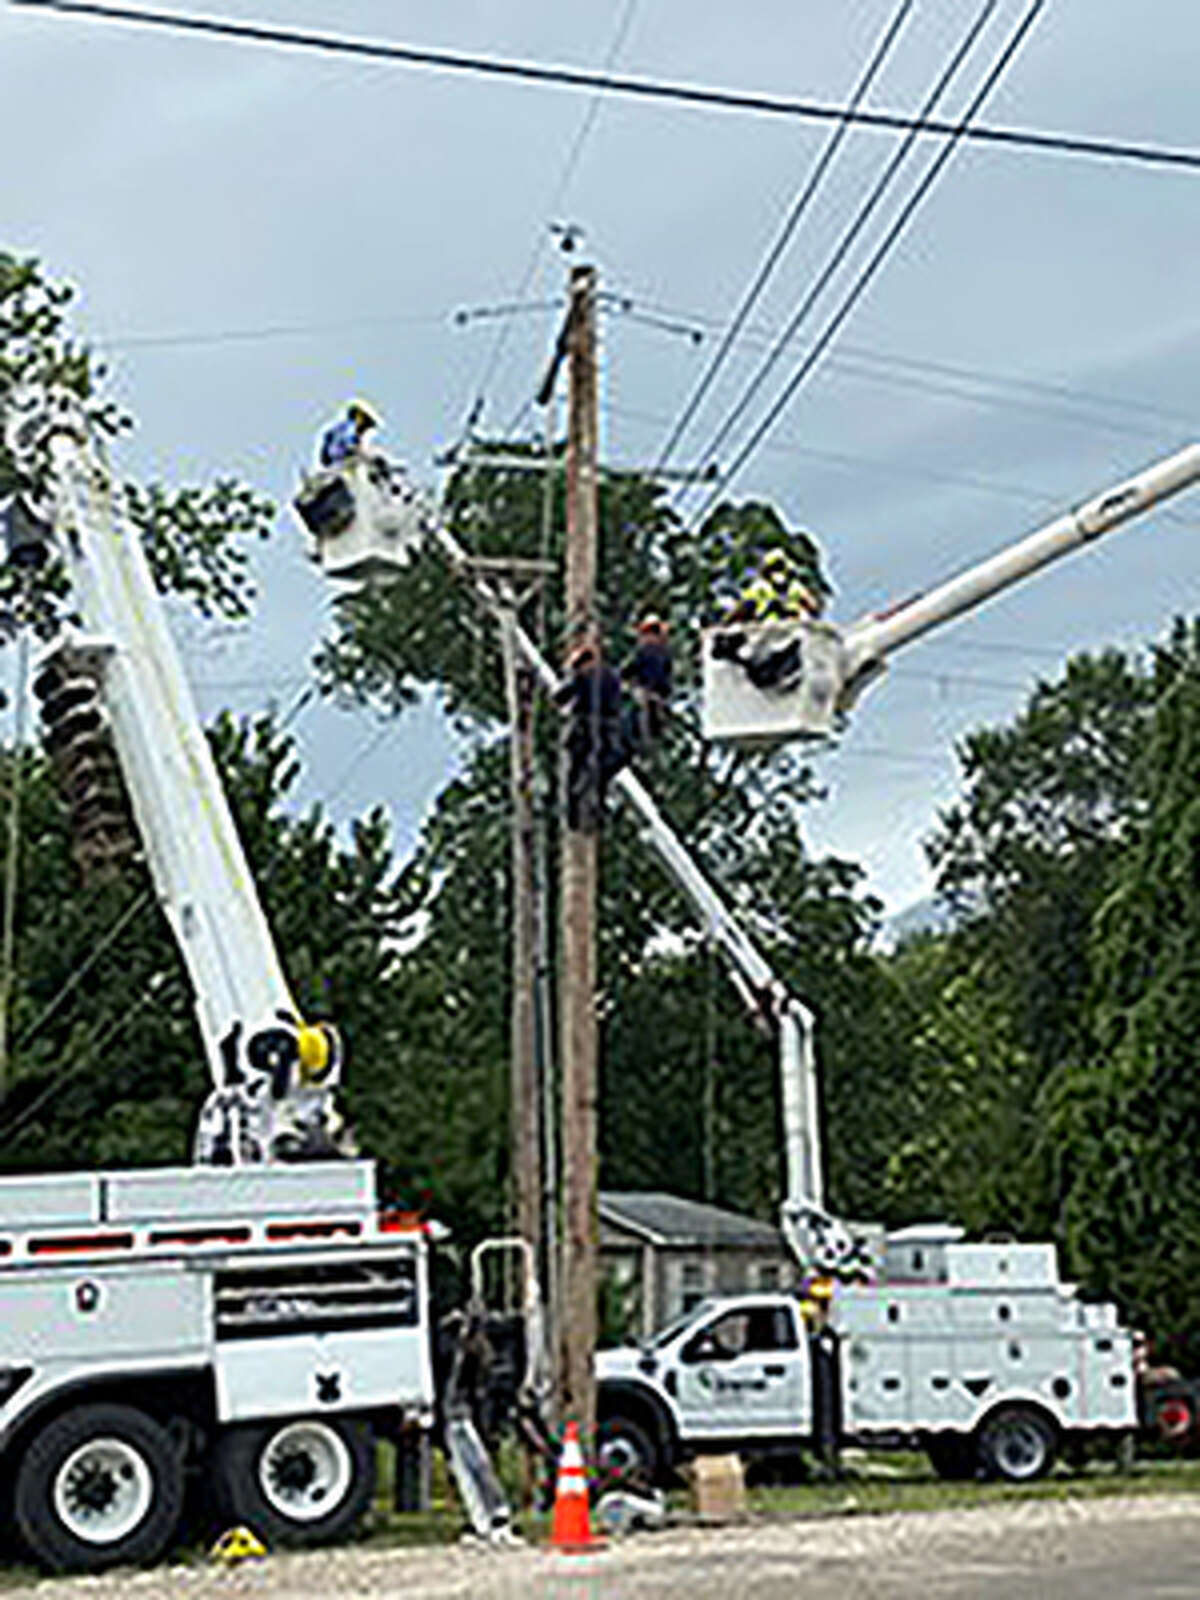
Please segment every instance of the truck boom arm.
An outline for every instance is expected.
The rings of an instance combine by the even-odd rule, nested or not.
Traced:
[[[849,682],[885,659],[891,652],[971,609],[1079,547],[1098,538],[1200,478],[1200,444],[1194,443],[1060,516],[1022,540],[881,617],[865,619],[848,627],[843,637],[844,671]]]
[[[330,1094],[339,1070],[337,1041],[331,1030],[306,1028],[299,1017],[136,530],[127,517],[120,488],[98,450],[82,412],[69,396],[38,392],[11,406],[6,433],[11,452],[34,475],[40,450],[48,457],[48,500],[40,506],[48,542],[66,566],[80,628],[67,631],[60,647],[71,661],[86,660],[99,682],[99,695],[156,891],[188,972],[214,1091],[200,1120],[197,1157],[218,1160],[266,1159],[304,1144],[319,1145],[333,1115]]]
[[[611,784],[637,817],[641,834],[700,917],[705,932],[725,955],[735,984],[751,1012],[777,1029],[785,1155],[786,1197],[782,1206],[782,1231],[801,1264],[833,1269],[851,1259],[856,1248],[845,1228],[824,1209],[813,1013],[788,991],[665,818],[636,774],[624,767]],[[454,569],[468,575],[481,599],[493,610],[511,609],[511,597],[492,579],[472,568],[464,551],[439,518],[430,528]],[[552,694],[560,682],[553,668],[520,624],[514,624],[515,644],[545,690]]]
[[[702,638],[703,703],[702,726],[706,739],[758,746],[801,737],[827,737],[837,733],[865,688],[884,671],[891,653],[975,607],[1200,479],[1200,444],[1192,444],[1058,517],[1025,538],[936,587],[886,611],[843,627],[824,619],[802,618],[709,629]]]

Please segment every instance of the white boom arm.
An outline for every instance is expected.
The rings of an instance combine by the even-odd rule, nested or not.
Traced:
[[[777,1027],[787,1193],[781,1209],[783,1234],[802,1265],[833,1269],[852,1258],[856,1246],[845,1229],[824,1209],[813,1015],[778,978],[662,814],[637,776],[626,767],[613,778],[612,786],[639,818],[642,835],[701,917],[706,932],[727,957],[735,983],[752,1012]],[[504,608],[506,599],[491,580],[470,568],[465,552],[439,519],[429,528],[457,570],[468,572],[481,598],[492,608]],[[517,647],[549,694],[560,682],[553,668],[520,625],[513,625]]]
[[[336,1039],[328,1029],[305,1029],[300,1020],[136,530],[127,519],[120,488],[99,453],[82,414],[68,397],[37,394],[10,413],[7,437],[15,458],[34,461],[39,448],[49,453],[51,505],[46,507],[49,541],[66,566],[82,631],[70,630],[62,647],[69,661],[85,660],[98,676],[100,697],[154,885],[187,968],[215,1094],[206,1107],[211,1160],[271,1159],[281,1130],[300,1140],[330,1118],[329,1094],[338,1071]],[[281,1125],[282,1105],[300,1114],[300,1125]]]
[[[881,617],[864,619],[847,628],[843,637],[845,681],[851,682],[899,648],[1090,542],[1200,479],[1200,444],[1192,444],[1059,517],[1017,543]]]

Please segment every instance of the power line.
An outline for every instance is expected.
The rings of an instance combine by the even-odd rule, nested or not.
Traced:
[[[911,130],[891,155],[786,326],[697,460],[699,466],[714,458],[833,279],[912,152],[918,135]],[[969,56],[996,7],[997,0],[986,0],[925,98],[920,115],[927,116],[938,106]],[[723,475],[705,508],[713,503],[726,485]]]
[[[135,24],[168,30],[396,63],[479,76],[504,78],[583,91],[598,91],[635,98],[810,121],[839,122],[847,119],[847,108],[757,91],[725,89],[435,49],[200,16],[162,13],[129,6],[100,4],[93,0],[9,0],[14,7]],[[925,121],[890,112],[857,110],[849,119],[854,125],[894,132],[914,130],[938,138],[970,141],[1002,148],[1121,161],[1136,164],[1200,171],[1200,151],[1154,144],[980,124],[962,132],[955,123],[931,119]]]
[[[93,1065],[114,1038],[125,1029],[144,1007],[157,997],[159,987],[152,982],[130,1006],[125,1010],[99,1039],[93,1039],[84,1057],[57,1072],[28,1105],[0,1130],[0,1143],[10,1140],[18,1130],[26,1124],[55,1091]]]
[[[445,312],[436,314],[384,316],[295,324],[281,324],[193,333],[131,334],[108,338],[98,334],[97,342],[103,349],[116,352],[139,349],[216,346],[237,343],[250,343],[285,338],[310,337],[354,330],[400,326],[430,326],[449,321],[453,313]]]
[[[792,399],[869,285],[959,145],[955,137],[942,146],[907,201],[794,374],[739,452],[730,470],[702,508],[701,519],[735,478]],[[964,131],[1008,67],[1044,5],[1045,0],[1033,1],[968,106],[960,125]]]
[[[390,720],[381,727],[373,731],[346,765],[333,784],[325,793],[322,798],[323,805],[328,806],[344,789],[360,767],[396,727],[395,721]]]
[[[974,474],[952,472],[916,465],[907,460],[881,459],[860,453],[831,450],[776,436],[764,441],[761,448],[776,454],[797,457],[859,473],[864,470],[888,476],[898,476],[975,491],[1051,509],[1060,508],[1071,498],[1069,493],[1000,480]],[[658,428],[667,425],[668,418],[662,414],[610,405],[608,411],[611,417],[642,423]],[[1196,527],[1197,519],[1166,507],[1158,507],[1156,516],[1177,526]],[[688,474],[691,481],[701,481],[713,473]],[[1008,402],[1013,410],[1023,409],[1018,402]],[[624,470],[638,471],[643,469],[631,466]],[[667,472],[664,477],[680,476]]]
[[[146,889],[135,895],[104,934],[93,943],[87,957],[73,969],[35,1020],[24,1032],[16,1046],[17,1051],[25,1049],[49,1019],[131,920],[153,901],[153,891]]]
[[[847,114],[833,130],[723,336],[719,346],[693,390],[661,450],[654,471],[656,476],[666,465],[725,361],[734,343],[758,301],[834,159],[850,127],[849,116],[859,108],[889,53],[911,11],[914,0],[903,0],[881,38],[852,94]]]
[[[1023,377],[963,363],[951,362],[878,349],[848,341],[841,343],[836,354],[831,355],[826,365],[866,380],[871,374],[853,371],[854,363],[897,368],[979,384],[1011,389],[1056,400],[1076,401],[1110,410],[1136,412],[1180,427],[1192,427],[1195,417],[1145,401],[1129,399],[1081,386]],[[669,306],[639,296],[627,295],[622,297],[631,303],[692,324],[705,331],[721,332],[726,323],[716,316]],[[760,324],[749,324],[742,332],[743,340],[767,346],[777,341],[780,330]],[[959,393],[930,383],[921,384],[914,379],[911,386],[934,392]]]

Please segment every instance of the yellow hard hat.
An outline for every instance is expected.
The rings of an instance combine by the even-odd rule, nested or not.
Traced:
[[[353,420],[361,420],[366,427],[378,427],[380,423],[380,417],[374,408],[367,402],[359,398],[354,398],[347,404],[347,415]]]

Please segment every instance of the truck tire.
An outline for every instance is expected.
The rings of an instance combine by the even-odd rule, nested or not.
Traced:
[[[181,1458],[163,1428],[141,1411],[123,1404],[82,1405],[58,1416],[30,1441],[17,1467],[13,1493],[14,1516],[23,1541],[39,1563],[55,1571],[95,1572],[118,1564],[148,1564],[163,1554],[179,1523],[185,1496]]]
[[[1057,1452],[1057,1436],[1051,1423],[1042,1413],[1032,1407],[1013,1405],[999,1410],[986,1420],[979,1434],[979,1458],[987,1476],[1018,1483],[1031,1482],[1046,1475],[1053,1465]]]
[[[228,1522],[248,1524],[266,1544],[310,1545],[333,1541],[349,1532],[370,1506],[375,1486],[375,1454],[373,1437],[367,1426],[356,1419],[331,1416],[274,1420],[230,1427],[219,1437],[213,1457],[213,1492],[217,1510]]]
[[[608,1485],[628,1479],[653,1484],[657,1482],[662,1463],[660,1450],[654,1437],[642,1423],[619,1414],[602,1419],[597,1426],[596,1460],[601,1483]]]
[[[976,1477],[980,1464],[978,1447],[975,1438],[954,1433],[932,1434],[926,1441],[925,1450],[933,1471],[940,1478],[946,1481],[965,1481]]]

